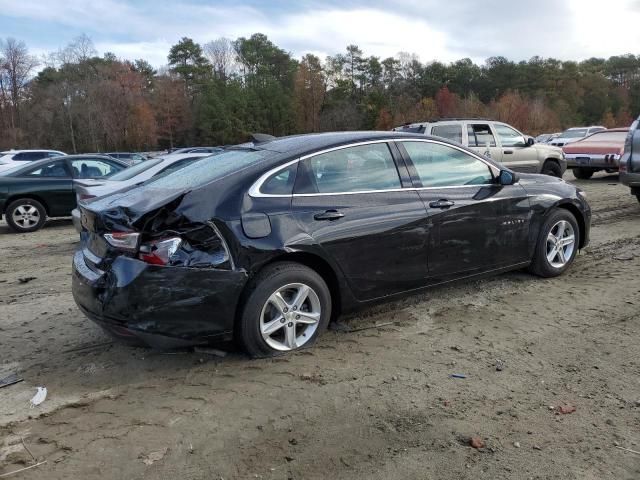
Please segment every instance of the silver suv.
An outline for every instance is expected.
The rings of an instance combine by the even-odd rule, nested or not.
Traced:
[[[631,194],[635,195],[640,203],[640,116],[631,126],[625,142],[625,149],[619,165],[620,177],[620,181],[631,188]]]
[[[541,173],[558,177],[562,177],[567,167],[564,154],[560,148],[542,144],[536,144],[532,138],[525,135],[509,125],[501,122],[481,119],[447,119],[437,121],[408,124],[394,129],[395,131],[419,133],[449,139],[458,143],[503,164],[511,170],[528,173]]]

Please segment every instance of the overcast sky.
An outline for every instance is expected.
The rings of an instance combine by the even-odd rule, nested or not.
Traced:
[[[145,58],[155,66],[165,65],[169,48],[185,35],[201,43],[223,36],[233,39],[259,32],[264,33],[279,46],[299,57],[308,52],[324,56],[344,51],[346,44],[358,44],[365,54],[386,57],[404,51],[417,54],[423,62],[434,60],[447,62],[466,57],[482,63],[487,57],[501,55],[514,60],[528,59],[534,55],[579,60],[595,56],[604,57],[629,53],[640,54],[640,0],[482,0],[400,0],[258,1],[254,0],[184,1],[144,0],[0,0],[0,37],[13,37],[25,41],[33,53],[38,54],[59,49],[83,32],[92,38],[99,53],[110,51],[123,58]]]

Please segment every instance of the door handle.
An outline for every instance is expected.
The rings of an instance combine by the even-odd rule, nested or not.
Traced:
[[[450,201],[445,199],[441,199],[437,201],[430,202],[429,205],[432,208],[447,209],[455,205],[454,201]]]
[[[318,221],[324,221],[328,220],[330,221],[339,219],[345,216],[344,214],[336,210],[327,210],[326,212],[320,213],[314,215],[314,219]]]
[[[503,153],[506,154],[512,154],[515,152],[512,150],[504,150]]]

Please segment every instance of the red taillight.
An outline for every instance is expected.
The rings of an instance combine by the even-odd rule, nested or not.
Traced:
[[[153,265],[159,265],[163,266],[169,264],[172,256],[176,253],[182,242],[181,238],[175,237],[166,239],[154,241],[141,245],[139,255],[140,260]]]
[[[113,232],[102,235],[104,238],[111,246],[120,250],[135,252],[138,247],[140,237],[140,233],[122,232]]]

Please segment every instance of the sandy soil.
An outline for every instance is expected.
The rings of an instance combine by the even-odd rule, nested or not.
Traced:
[[[0,223],[0,376],[17,371],[25,382],[0,389],[0,475],[46,460],[45,464],[10,477],[28,479],[168,479],[262,478],[267,479],[365,478],[370,479],[640,479],[640,206],[614,176],[601,175],[581,183],[595,211],[591,246],[580,254],[573,268],[563,277],[545,281],[522,272],[433,290],[365,311],[342,322],[352,330],[391,321],[393,325],[354,332],[328,331],[313,350],[269,360],[252,360],[233,352],[223,358],[193,353],[166,354],[114,344],[77,311],[70,294],[70,261],[78,239],[68,220],[52,222],[43,230],[31,235],[13,235]],[[29,409],[29,400],[39,385],[48,387],[48,398],[41,406]],[[480,437],[485,447],[476,450],[467,444],[470,437]],[[560,407],[576,407],[573,413],[559,414]],[[465,379],[450,378],[451,374],[465,374]],[[499,359],[505,368],[495,369]]]

